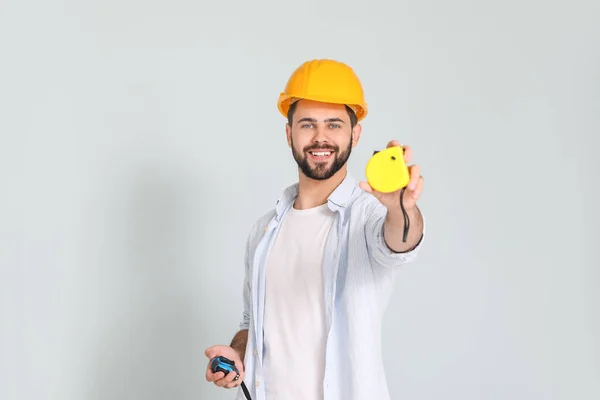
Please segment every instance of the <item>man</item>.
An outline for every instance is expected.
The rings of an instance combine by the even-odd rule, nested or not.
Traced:
[[[381,355],[381,319],[393,286],[393,279],[401,266],[415,259],[424,235],[424,222],[416,203],[424,186],[417,164],[410,166],[410,182],[405,190],[392,193],[377,193],[365,182],[357,183],[347,171],[347,161],[363,130],[359,122],[368,114],[361,83],[348,65],[332,60],[313,60],[306,62],[294,71],[279,99],[278,109],[287,119],[286,130],[287,140],[298,166],[299,181],[284,191],[275,208],[260,218],[253,227],[248,238],[245,257],[244,311],[240,329],[229,346],[212,346],[205,351],[209,361],[205,379],[220,387],[233,388],[245,382],[253,400],[374,400],[390,399]],[[234,361],[241,374],[211,373],[210,359],[221,355]],[[400,202],[400,195],[410,222],[406,238],[404,214]],[[412,152],[409,146],[403,146],[406,163],[410,163]],[[389,141],[388,146],[399,146],[398,141]],[[238,399],[244,398],[240,390]]]

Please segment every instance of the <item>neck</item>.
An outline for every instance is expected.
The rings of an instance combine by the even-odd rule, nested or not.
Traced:
[[[327,180],[315,180],[307,177],[301,172],[299,172],[299,192],[296,200],[293,207],[300,210],[316,207],[325,204],[328,198],[331,194],[340,184],[345,178],[347,174],[346,165]]]

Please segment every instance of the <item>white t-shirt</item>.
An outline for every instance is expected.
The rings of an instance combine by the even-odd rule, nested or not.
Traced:
[[[303,210],[292,209],[286,214],[267,260],[265,309],[264,320],[264,338],[265,352],[264,356],[265,388],[268,400],[319,400],[323,398],[323,377],[325,364],[326,326],[323,295],[322,262],[325,243],[335,214],[325,204],[314,208]]]

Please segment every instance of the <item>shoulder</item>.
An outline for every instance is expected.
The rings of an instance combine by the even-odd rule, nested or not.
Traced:
[[[274,218],[276,214],[276,210],[274,208],[269,210],[263,214],[255,221],[250,230],[248,237],[248,241],[250,246],[255,245],[262,237],[270,221]]]
[[[291,204],[298,194],[299,186],[298,182],[289,185],[284,188],[276,202],[275,206],[269,209],[258,218],[252,227],[250,233],[251,237],[257,236],[262,237],[266,228],[273,219],[282,209]]]

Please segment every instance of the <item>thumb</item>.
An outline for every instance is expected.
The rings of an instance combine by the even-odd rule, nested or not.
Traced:
[[[373,190],[371,186],[365,181],[361,181],[359,185],[361,189],[363,189],[365,192],[373,194]]]
[[[379,192],[375,190],[370,186],[368,182],[364,181],[361,181],[359,185],[361,189],[362,189],[366,192],[373,195],[374,196],[379,200],[382,198],[383,193]]]
[[[205,352],[206,358],[207,356],[210,360],[211,359],[219,355],[222,351],[223,350],[221,350],[223,346],[217,345],[218,346],[213,346],[206,349]]]

